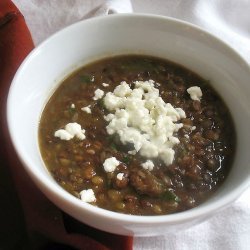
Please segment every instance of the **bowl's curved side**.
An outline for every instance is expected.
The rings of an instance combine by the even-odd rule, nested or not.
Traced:
[[[247,151],[247,147],[250,140],[250,134],[247,130],[250,126],[250,102],[248,98],[250,91],[249,79],[250,75],[249,65],[230,47],[212,35],[192,25],[173,19],[150,15],[123,14],[90,19],[73,25],[57,33],[40,45],[28,56],[19,69],[12,83],[8,97],[7,110],[8,126],[14,146],[27,171],[38,186],[56,205],[79,220],[97,228],[114,233],[129,235],[138,235],[143,236],[160,234],[167,230],[179,229],[202,220],[221,208],[231,203],[249,184],[249,168],[250,156]],[[120,214],[105,210],[83,203],[63,190],[51,177],[45,167],[41,158],[38,145],[38,126],[41,113],[46,102],[58,84],[68,73],[84,64],[99,58],[115,55],[128,53],[144,54],[166,58],[187,67],[209,80],[214,87],[222,96],[232,113],[237,132],[238,145],[233,169],[225,182],[218,192],[208,201],[198,207],[188,211],[176,214],[163,216],[134,216]]]

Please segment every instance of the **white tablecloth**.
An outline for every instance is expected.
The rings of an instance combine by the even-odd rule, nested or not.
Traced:
[[[198,25],[218,36],[237,50],[250,63],[250,0],[130,0],[51,0],[47,1],[39,0],[14,0],[14,2],[22,12],[25,18],[35,43],[37,45],[49,36],[64,27],[85,18],[96,15],[107,14],[115,12],[129,12],[133,9],[134,12],[158,14],[178,18]],[[227,250],[250,250],[250,187],[241,197],[229,207],[208,220],[187,230],[155,237],[149,237],[143,238],[135,237],[134,244],[134,250],[152,250],[156,249],[181,250],[195,250],[199,249],[206,250],[214,250],[218,249]]]

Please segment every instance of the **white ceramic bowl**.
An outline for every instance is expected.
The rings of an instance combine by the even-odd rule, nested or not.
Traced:
[[[16,150],[26,170],[37,185],[47,197],[63,210],[79,220],[96,228],[113,233],[128,235],[145,236],[162,234],[171,231],[184,228],[203,220],[234,201],[249,186],[250,162],[249,146],[250,140],[250,86],[249,82],[250,76],[249,65],[230,47],[212,35],[190,24],[173,19],[150,15],[124,14],[91,19],[77,23],[55,34],[35,49],[26,59],[19,69],[12,83],[8,98],[7,114],[10,134]],[[62,189],[48,173],[41,158],[38,145],[38,126],[41,113],[48,99],[63,78],[71,72],[84,64],[94,60],[112,55],[133,53],[150,55],[169,59],[194,71],[210,81],[213,86],[222,96],[232,113],[237,133],[237,149],[232,170],[223,185],[208,201],[193,209],[183,212],[170,215],[156,216],[138,216],[126,215],[104,210],[82,202]]]

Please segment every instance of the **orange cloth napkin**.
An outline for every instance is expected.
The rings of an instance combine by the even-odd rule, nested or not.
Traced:
[[[7,188],[11,187],[14,182],[14,193],[17,192],[24,216],[25,223],[29,241],[29,248],[34,249],[103,249],[121,249],[127,250],[132,249],[133,242],[133,238],[111,234],[92,228],[77,221],[68,215],[64,213],[49,201],[36,187],[26,173],[16,155],[10,140],[7,128],[6,119],[6,103],[8,90],[12,79],[17,69],[21,63],[34,46],[31,36],[24,19],[22,15],[13,3],[9,0],[1,0],[0,3],[0,144],[0,174],[5,173],[7,177],[11,176],[6,185],[4,186],[0,184],[0,192],[8,192]],[[8,215],[6,221],[5,225],[8,225]],[[21,245],[18,249],[24,249]]]

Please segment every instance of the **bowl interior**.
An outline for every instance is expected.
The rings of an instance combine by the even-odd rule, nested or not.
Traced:
[[[172,19],[154,16],[136,15],[128,15],[124,14],[92,19],[75,24],[56,34],[42,44],[29,55],[18,71],[13,81],[8,99],[8,125],[15,147],[29,174],[45,194],[60,207],[78,219],[91,225],[107,231],[124,234],[130,234],[143,235],[150,234],[145,228],[145,224],[150,225],[156,224],[163,225],[167,223],[178,224],[191,218],[209,214],[216,209],[225,205],[237,197],[249,182],[249,169],[250,155],[247,151],[250,134],[247,130],[250,126],[250,89],[249,80],[250,76],[249,67],[236,52],[213,36],[189,24]],[[192,70],[211,82],[215,89],[219,92],[232,113],[237,133],[237,149],[233,168],[225,182],[216,194],[209,200],[197,208],[175,215],[142,218],[138,216],[123,215],[93,207],[88,204],[83,204],[60,188],[51,177],[45,167],[41,158],[38,145],[38,127],[41,113],[48,99],[63,78],[84,64],[101,58],[121,54],[144,54],[168,59],[184,66]],[[100,225],[100,218],[108,218],[114,222],[112,226]],[[122,222],[124,226],[117,228],[113,226]],[[100,217],[92,217],[95,212]],[[89,214],[93,219],[88,219]],[[134,226],[129,224],[134,221]],[[158,231],[162,230],[160,226]]]

